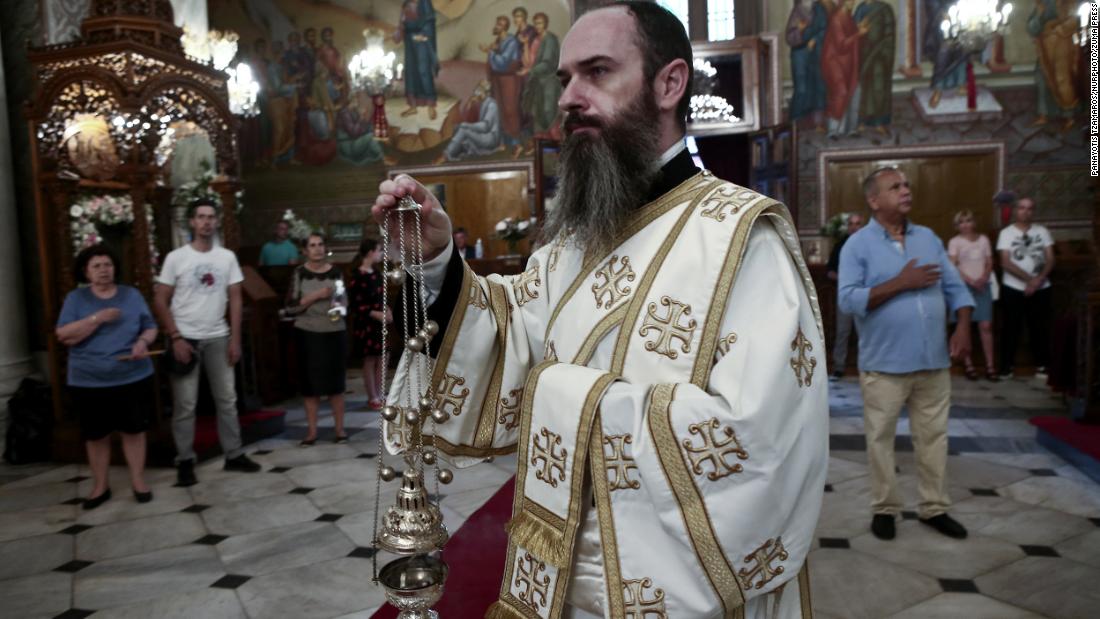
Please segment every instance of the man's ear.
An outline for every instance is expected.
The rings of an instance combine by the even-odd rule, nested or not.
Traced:
[[[687,87],[692,68],[682,58],[677,58],[661,69],[656,76],[653,84],[658,108],[662,111],[668,111],[675,110]]]

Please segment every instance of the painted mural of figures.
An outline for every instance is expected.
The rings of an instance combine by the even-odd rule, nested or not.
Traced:
[[[786,25],[785,38],[791,49],[790,60],[794,88],[789,108],[789,117],[792,122],[809,115],[813,115],[813,121],[816,128],[823,130],[823,112],[825,108],[825,87],[821,71],[821,53],[828,20],[826,10],[822,3],[814,0],[796,0]]]
[[[1034,38],[1038,57],[1035,75],[1037,94],[1037,118],[1033,125],[1043,125],[1052,117],[1064,119],[1062,129],[1067,130],[1071,128],[1080,104],[1079,77],[1081,48],[1072,40],[1079,26],[1076,14],[1077,3],[1071,0],[1034,0],[1034,7],[1028,18],[1027,26],[1029,34]]]
[[[401,113],[402,117],[416,115],[418,107],[428,107],[429,118],[433,120],[437,117],[437,95],[434,81],[440,69],[437,48],[435,11],[430,0],[403,0],[400,25],[394,36],[395,41],[404,41],[404,72],[405,92],[408,108]]]
[[[508,17],[503,15],[496,18],[493,30],[494,40],[490,45],[480,45],[481,50],[487,53],[488,71],[492,97],[500,107],[502,138],[505,147],[517,147],[521,141],[521,111],[520,107],[523,79],[518,73],[522,67],[522,46],[516,37],[509,32],[510,22]]]
[[[857,132],[860,100],[859,92],[860,62],[860,39],[867,31],[868,25],[857,25],[851,13],[855,0],[842,0],[830,15],[822,52],[822,74],[826,88],[826,116],[829,136],[835,138]]]
[[[448,161],[454,161],[492,154],[501,148],[501,117],[499,105],[490,95],[491,87],[489,81],[483,80],[475,88],[469,104],[479,106],[478,121],[459,123],[453,137],[442,153],[433,163],[438,164]]]
[[[296,87],[285,79],[282,59],[285,54],[285,45],[280,41],[275,41],[272,48],[273,58],[278,59],[268,63],[266,83],[267,92],[267,112],[271,123],[271,165],[284,162],[291,157],[294,145],[294,122],[297,99]]]
[[[526,45],[536,47],[534,63],[527,73],[528,77],[522,95],[522,108],[531,119],[534,132],[546,132],[554,122],[558,110],[557,104],[562,88],[556,73],[559,59],[560,45],[557,36],[548,30],[549,20],[546,13],[535,13],[532,20],[537,34],[536,38]],[[515,156],[520,156],[518,147]],[[533,144],[529,148],[533,153]],[[522,74],[527,69],[521,69]]]
[[[871,0],[862,2],[855,12],[854,20],[865,33],[860,40],[860,86],[859,123],[861,127],[871,127],[882,134],[887,134],[892,114],[892,75],[894,68],[896,33],[895,15],[891,6],[881,0]]]
[[[347,66],[342,54],[333,44],[334,30],[330,27],[324,27],[321,31],[321,43],[316,52],[317,61],[323,64],[328,73],[327,86],[330,92],[330,97],[338,107],[343,105],[347,100],[349,86]]]
[[[360,103],[360,96],[353,95],[349,99],[349,103],[339,111],[336,118],[336,138],[340,157],[354,165],[362,165],[378,161],[383,158],[383,150],[380,144],[373,138],[373,126],[370,118]]]
[[[940,25],[946,17],[949,7],[954,4],[954,0],[925,0],[926,17],[923,41],[923,54],[933,62],[933,71],[931,79],[932,94],[928,104],[932,108],[937,107],[945,91],[959,88],[960,92],[965,91],[967,55],[963,49],[946,40]]]
[[[537,49],[529,44],[537,38],[537,32],[534,27],[528,21],[528,12],[526,8],[522,7],[518,7],[513,10],[512,15],[515,28],[515,36],[523,48],[522,60],[523,68],[529,71],[535,61],[535,53]]]

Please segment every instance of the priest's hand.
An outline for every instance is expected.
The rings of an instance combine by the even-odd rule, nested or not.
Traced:
[[[379,194],[372,208],[372,216],[382,226],[403,197],[409,196],[421,205],[421,226],[419,231],[422,241],[425,260],[431,260],[443,252],[451,241],[452,231],[451,221],[434,195],[412,177],[401,173],[395,179],[383,181],[379,187]],[[396,245],[400,232],[391,223],[390,236],[390,251],[393,256],[397,255]],[[405,234],[418,233],[410,227]],[[395,222],[397,218],[391,218],[390,222]],[[412,217],[408,217],[411,227]]]

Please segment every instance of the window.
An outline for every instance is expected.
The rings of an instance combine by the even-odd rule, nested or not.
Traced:
[[[709,41],[717,41],[733,39],[735,35],[735,17],[734,0],[707,0],[707,32]]]

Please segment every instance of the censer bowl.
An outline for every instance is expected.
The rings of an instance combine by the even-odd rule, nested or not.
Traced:
[[[397,619],[438,619],[438,613],[430,609],[442,596],[444,582],[448,572],[448,566],[441,560],[428,554],[398,558],[384,566],[379,573],[379,580],[384,588],[387,601],[401,611]]]

